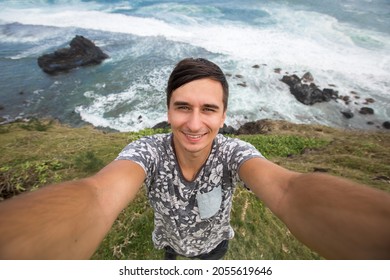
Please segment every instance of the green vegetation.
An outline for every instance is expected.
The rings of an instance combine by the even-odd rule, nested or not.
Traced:
[[[250,143],[256,147],[266,158],[279,156],[280,157],[286,157],[302,153],[303,149],[308,149],[322,147],[328,143],[326,140],[299,136],[295,135],[286,135],[282,137],[277,135],[244,135],[239,137],[241,139]]]
[[[66,180],[71,180],[89,176],[114,159],[126,144],[143,136],[167,131],[149,129],[134,133],[108,133],[90,127],[72,128],[58,124],[52,121],[33,120],[28,123],[14,123],[0,126],[0,199],[6,199],[21,192],[34,190],[40,186]],[[234,136],[251,143],[269,159],[289,169],[303,172],[322,171],[352,179],[386,191],[390,191],[390,134],[385,132],[342,131],[326,127],[294,124],[278,121],[268,123],[269,128],[267,134]],[[232,212],[232,225],[235,230],[235,237],[230,243],[230,248],[225,259],[320,259],[318,255],[300,243],[278,219],[253,194],[242,187],[238,187],[235,194]],[[153,212],[147,201],[146,192],[142,189],[135,200],[121,213],[92,259],[163,259],[163,252],[153,248],[151,237],[153,226]]]
[[[20,124],[20,127],[27,130],[32,131],[46,131],[50,128],[53,123],[53,120],[47,121],[48,122],[43,122],[38,119],[34,118],[32,118],[26,123],[24,123]]]
[[[0,167],[0,194],[2,194],[2,198],[8,198],[21,193],[27,190],[34,190],[50,182],[60,182],[62,177],[55,172],[63,168],[62,162],[55,160],[50,161],[27,161],[16,166],[13,166],[5,164]]]

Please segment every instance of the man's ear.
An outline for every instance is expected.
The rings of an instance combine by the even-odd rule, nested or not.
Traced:
[[[223,116],[221,122],[220,128],[224,128],[223,127],[225,123],[226,117],[226,110],[223,114]]]
[[[171,123],[169,111],[169,108],[167,108],[167,122],[170,126]]]

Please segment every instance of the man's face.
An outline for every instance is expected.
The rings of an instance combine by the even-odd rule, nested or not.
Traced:
[[[171,125],[172,131],[174,135],[174,140],[175,148],[177,153],[184,153],[188,152],[194,155],[208,155],[212,146],[212,142],[218,133],[219,129],[223,126],[226,116],[223,103],[223,92],[222,85],[217,81],[206,78],[187,83],[173,91],[172,94],[168,111],[168,120]]]

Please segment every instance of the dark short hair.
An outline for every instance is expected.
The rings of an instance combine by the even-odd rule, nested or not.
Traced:
[[[166,89],[167,97],[167,105],[169,109],[170,101],[173,91],[185,84],[199,79],[208,78],[220,82],[222,86],[223,90],[223,99],[224,111],[226,111],[228,103],[228,97],[229,93],[228,84],[225,76],[223,72],[218,65],[206,59],[202,58],[185,58],[178,63],[173,70],[168,80],[168,84]]]

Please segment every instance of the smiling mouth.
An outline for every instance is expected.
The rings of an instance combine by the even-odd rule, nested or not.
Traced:
[[[208,133],[196,134],[191,134],[183,132],[184,135],[189,139],[195,141],[200,139]]]

